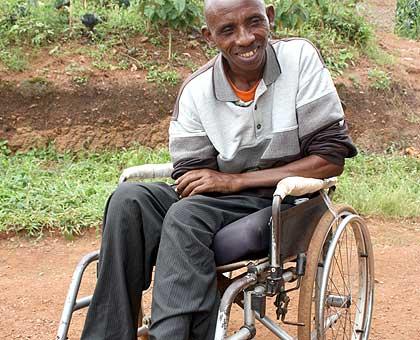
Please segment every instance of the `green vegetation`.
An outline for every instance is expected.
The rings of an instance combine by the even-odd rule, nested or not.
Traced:
[[[39,235],[46,228],[57,228],[65,235],[69,237],[80,232],[81,228],[96,227],[100,225],[106,199],[116,186],[118,178],[123,168],[146,163],[161,163],[170,161],[167,150],[154,151],[144,148],[131,148],[127,150],[102,152],[72,152],[58,153],[53,147],[21,153],[12,154],[4,141],[0,145],[0,172],[4,175],[0,176],[0,231],[16,231],[23,230],[33,236]],[[364,214],[400,217],[409,217],[420,216],[420,185],[418,181],[420,174],[420,160],[397,156],[370,156],[361,154],[354,159],[348,160],[346,173],[341,176],[338,188],[338,200],[347,202]]]
[[[26,69],[27,65],[28,65],[28,61],[26,57],[21,48],[12,48],[8,50],[1,50],[0,48],[0,61],[10,70],[20,72]]]
[[[420,159],[394,155],[370,155],[362,154],[353,159],[347,160],[345,173],[340,178],[338,188],[338,200],[352,205],[355,209],[364,214],[385,216],[392,217],[420,217]]]
[[[131,0],[128,6],[120,5],[121,1],[115,0],[103,0],[93,1],[71,0],[72,6],[60,6],[65,0],[46,0],[31,6],[27,0],[7,0],[0,3],[0,50],[8,50],[18,47],[41,46],[60,43],[70,40],[88,39],[91,44],[105,47],[106,51],[99,52],[106,59],[98,55],[94,66],[102,70],[109,70],[128,67],[127,62],[133,61],[112,54],[113,45],[124,45],[128,37],[135,35],[147,36],[151,42],[168,47],[168,59],[173,60],[172,35],[181,30],[185,31],[198,30],[203,23],[202,9],[203,1],[197,0]],[[267,3],[274,3],[276,10],[276,28],[273,36],[279,37],[298,36],[308,38],[317,45],[334,76],[340,75],[345,68],[362,53],[369,54],[375,44],[372,39],[372,30],[360,14],[357,0],[334,1],[330,0],[267,0]],[[88,27],[82,24],[81,18],[88,13],[94,15],[97,21],[95,26]],[[8,69],[21,70],[23,66],[16,66],[4,56],[1,59]],[[214,55],[214,51],[203,46],[208,57]],[[53,49],[52,55],[59,53],[59,48]],[[114,56],[117,60],[114,64],[111,60]]]
[[[417,0],[397,0],[396,18],[396,22],[395,29],[396,33],[402,36],[413,39],[420,39],[420,2]]]
[[[315,43],[322,53],[325,62],[334,76],[341,75],[343,70],[362,53],[366,54],[368,49],[374,44],[372,30],[360,13],[357,5],[357,1],[353,0],[342,1],[320,0],[315,1],[311,0],[276,0],[274,2],[276,9],[276,35],[281,37],[296,36],[304,37]]]
[[[384,91],[385,90],[389,90],[391,86],[391,82],[392,80],[390,74],[382,70],[376,68],[374,69],[370,69],[368,72],[368,77],[371,82],[370,86],[375,89],[378,90]]]
[[[0,199],[0,231],[9,230],[17,231],[22,230],[33,236],[41,233],[44,228],[59,228],[64,235],[68,236],[80,232],[81,228],[99,225],[106,199],[116,186],[120,172],[123,168],[144,163],[152,163],[167,162],[169,158],[167,150],[153,151],[143,148],[134,148],[118,152],[87,153],[83,152],[77,153],[71,152],[59,153],[52,147],[11,155],[6,143],[2,142],[0,146]]]
[[[169,84],[173,86],[177,85],[180,82],[181,78],[177,71],[175,70],[168,70],[164,68],[159,68],[155,66],[151,66],[148,71],[146,78],[147,81],[150,82],[156,83],[160,85],[165,84]]]

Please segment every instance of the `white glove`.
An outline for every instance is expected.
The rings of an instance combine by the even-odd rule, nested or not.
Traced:
[[[280,196],[282,200],[288,195],[296,196],[300,196],[306,194],[311,193],[334,186],[338,182],[336,177],[325,179],[319,179],[299,177],[295,177],[289,177],[285,178],[279,182],[273,196]]]
[[[119,179],[119,183],[123,182],[130,178],[148,179],[157,178],[161,178],[170,177],[173,170],[173,166],[172,163],[166,163],[162,164],[149,164],[131,167],[123,170],[123,171]]]

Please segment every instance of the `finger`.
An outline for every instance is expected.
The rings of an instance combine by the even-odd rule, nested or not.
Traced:
[[[210,191],[207,185],[205,183],[194,188],[191,192],[188,197],[190,197],[199,194],[205,193]]]
[[[188,171],[181,176],[177,179],[176,178],[175,184],[177,184],[181,182],[186,178],[192,175],[193,174],[195,174],[201,170],[191,170],[189,171]]]
[[[188,176],[186,176],[182,179],[183,180],[177,183],[179,184],[176,184],[177,191],[180,193],[183,192],[186,187],[191,183],[202,178],[201,177],[198,173],[193,173]]]
[[[189,183],[183,190],[181,195],[182,197],[186,197],[190,196],[191,193],[195,188],[204,184],[201,178],[197,180]]]

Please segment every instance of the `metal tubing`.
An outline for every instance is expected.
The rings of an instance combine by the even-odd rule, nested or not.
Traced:
[[[250,290],[246,290],[248,291],[244,291],[244,324],[249,327],[255,327],[255,316],[253,311],[251,307],[252,293],[254,293]]]
[[[268,261],[268,257],[267,257],[257,260],[246,260],[234,263],[221,266],[217,267],[216,271],[220,273],[228,272],[245,267],[253,266],[257,266],[264,265]],[[265,267],[262,268],[261,271],[265,271]]]
[[[229,322],[231,306],[235,299],[238,294],[243,290],[256,283],[257,279],[256,275],[252,273],[248,273],[247,275],[233,282],[226,290],[221,300],[218,313],[217,325],[216,326],[215,340],[223,340],[225,339]]]
[[[332,315],[326,320],[325,319],[324,329],[330,328],[339,318],[340,317],[340,313],[336,313]],[[311,340],[319,340],[319,338],[317,335],[317,329],[316,329],[311,332]]]
[[[271,240],[270,263],[270,267],[280,268],[280,232],[281,224],[280,218],[281,196],[274,196],[273,200],[272,211],[272,227]]]
[[[251,339],[251,335],[252,336],[248,328],[243,327],[237,332],[231,336],[226,339],[229,340],[246,340]]]
[[[137,329],[137,334],[138,338],[140,336],[147,336],[149,333],[149,328],[147,326],[143,326]]]
[[[326,191],[322,190],[320,191],[320,195],[326,205],[328,209],[332,214],[335,218],[337,218],[337,214],[333,206],[333,204],[330,198],[325,192]]]
[[[294,340],[295,338],[291,336],[274,322],[274,321],[267,317],[261,318],[257,312],[255,312],[255,315],[258,321],[260,322],[274,334],[278,337],[283,340]]]
[[[56,338],[56,340],[66,340],[69,327],[73,311],[75,306],[77,295],[80,285],[83,274],[87,266],[91,263],[99,258],[99,251],[95,251],[86,255],[81,259],[76,268],[73,274],[71,282],[65,302]]]
[[[73,312],[86,307],[89,306],[90,303],[92,298],[92,294],[91,296],[87,296],[77,300],[74,305],[73,310]]]

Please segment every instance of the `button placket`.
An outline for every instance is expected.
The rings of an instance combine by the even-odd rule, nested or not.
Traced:
[[[256,134],[258,137],[261,133],[262,127],[262,116],[258,110],[258,106],[259,105],[255,104],[254,109],[254,118],[255,122]]]

